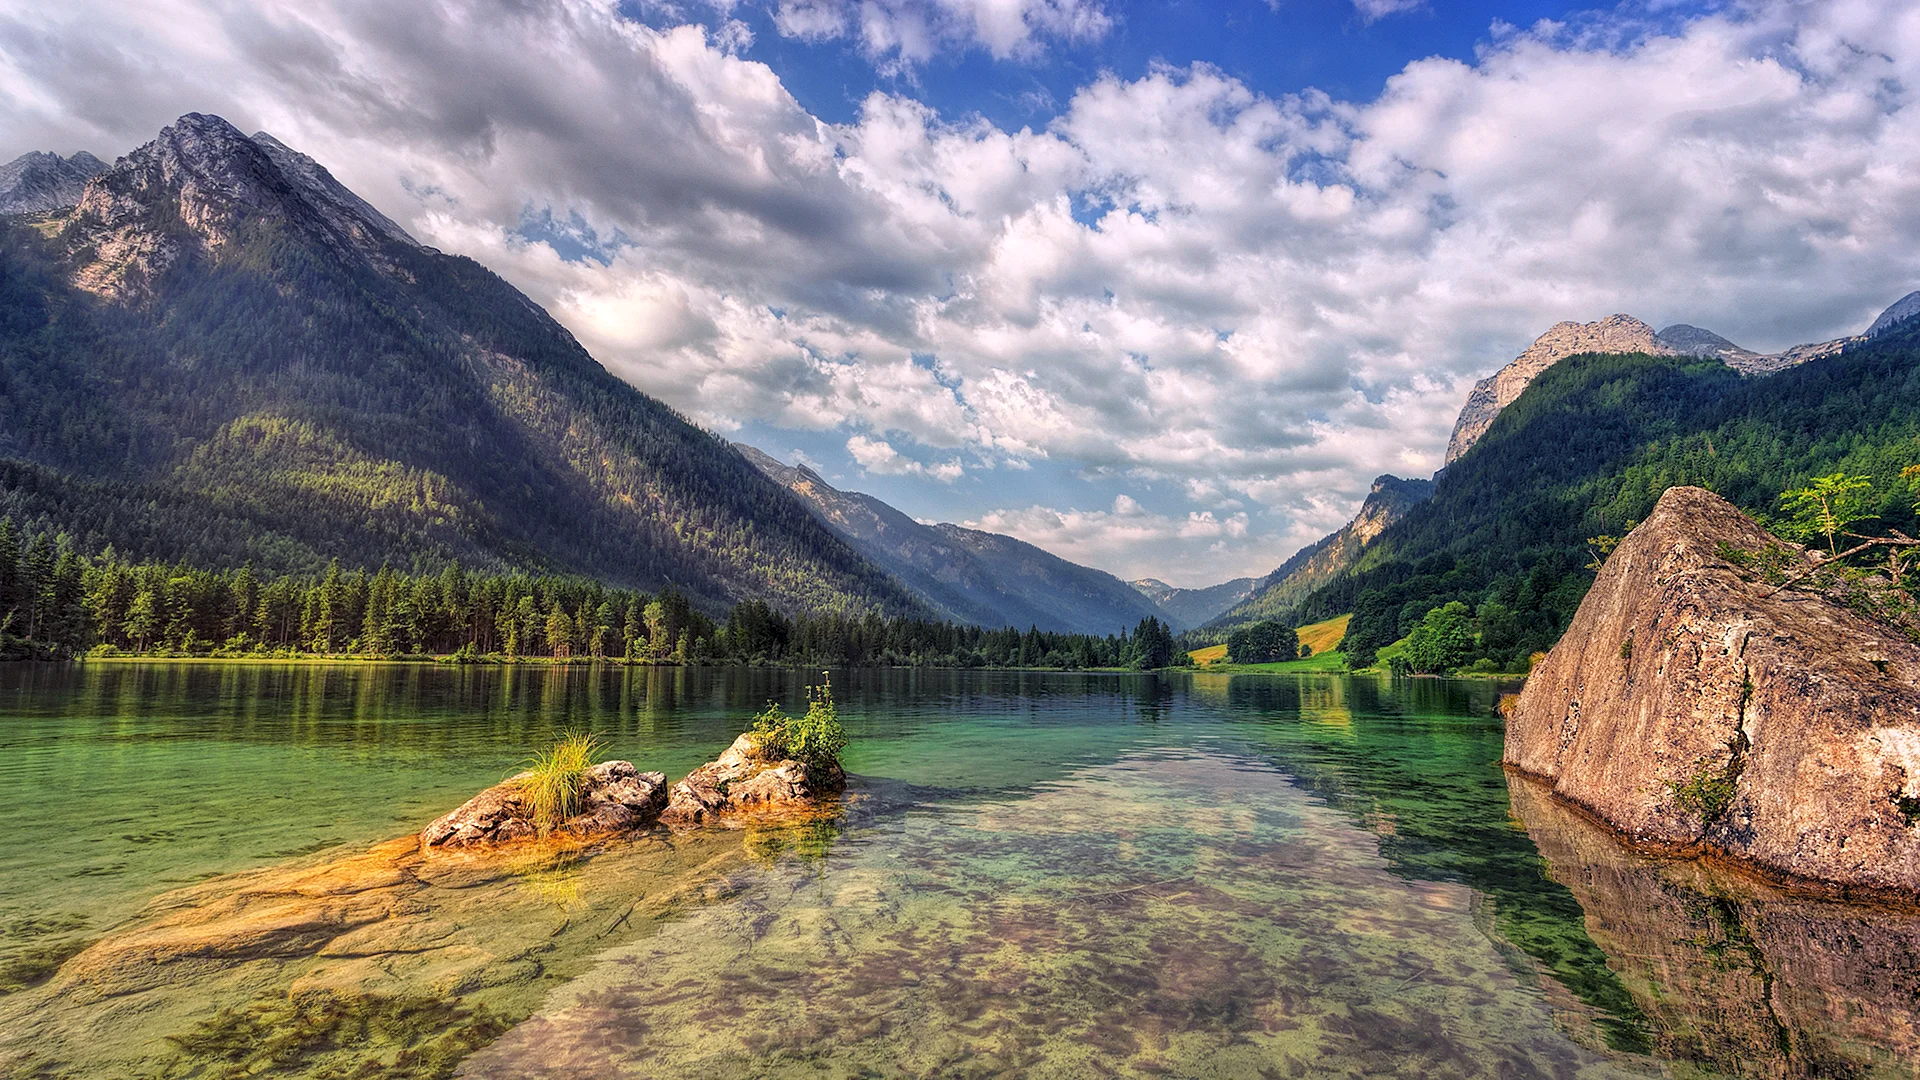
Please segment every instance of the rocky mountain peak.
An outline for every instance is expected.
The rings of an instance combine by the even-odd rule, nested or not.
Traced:
[[[1445,465],[1454,462],[1482,437],[1500,411],[1513,402],[1540,373],[1566,357],[1583,353],[1646,353],[1656,355],[1674,355],[1678,351],[1658,338],[1652,327],[1631,315],[1617,314],[1587,324],[1565,321],[1553,325],[1502,370],[1475,384],[1457,421],[1446,452]]]
[[[1871,338],[1886,333],[1907,322],[1920,314],[1920,290],[1908,294],[1884,310],[1867,329],[1865,336]]]
[[[1709,356],[1724,359],[1753,357],[1758,355],[1709,330],[1687,324],[1674,324],[1661,330],[1655,335],[1656,340],[1682,355]]]
[[[106,171],[109,167],[93,154],[82,151],[65,158],[50,152],[30,152],[0,167],[0,214],[31,214],[44,213],[73,205],[78,202],[88,180]]]
[[[79,206],[81,214],[110,218],[133,208],[128,202],[143,206],[158,197],[178,196],[184,210],[196,210],[196,218],[215,208],[228,209],[242,206],[263,207],[273,205],[291,192],[266,154],[240,131],[218,116],[190,113],[163,129],[154,140],[130,152],[106,175],[104,183],[88,193]]]
[[[154,140],[132,151],[88,185],[72,212],[85,262],[74,277],[77,285],[104,296],[131,297],[143,294],[152,278],[188,252],[217,253],[235,239],[247,223],[269,218],[284,223],[290,233],[338,254],[380,267],[392,266],[384,246],[393,242],[419,246],[400,227],[336,181],[320,164],[265,134],[251,138],[219,116],[190,112],[162,130]]]
[[[364,239],[364,234],[370,231],[410,246],[420,246],[416,240],[401,227],[339,182],[313,158],[290,148],[267,132],[261,131],[251,136],[251,141],[262,150],[286,178],[302,191],[310,205],[345,235]]]
[[[1389,526],[1403,516],[1407,509],[1431,496],[1434,482],[1423,479],[1405,479],[1385,473],[1374,480],[1369,493],[1355,517],[1347,528],[1362,546],[1370,542]]]

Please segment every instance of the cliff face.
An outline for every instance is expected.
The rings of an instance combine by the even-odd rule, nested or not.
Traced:
[[[79,199],[88,180],[108,170],[108,165],[90,153],[82,151],[65,158],[46,152],[28,153],[0,167],[0,215],[42,213],[74,205]]]
[[[1775,592],[1722,557],[1733,548],[1754,552],[1780,543],[1723,499],[1698,488],[1673,488],[1609,558],[1560,643],[1535,670],[1508,721],[1506,763],[1549,781],[1555,794],[1591,811],[1635,840],[1714,851],[1769,874],[1870,891],[1920,892],[1920,649],[1900,634],[1823,598],[1798,591]]]
[[[1672,356],[1676,350],[1658,341],[1654,329],[1633,316],[1618,314],[1587,324],[1564,321],[1548,329],[1512,362],[1474,386],[1457,420],[1447,448],[1445,464],[1451,464],[1483,436],[1499,412],[1519,397],[1531,381],[1558,361],[1580,353],[1643,353]]]

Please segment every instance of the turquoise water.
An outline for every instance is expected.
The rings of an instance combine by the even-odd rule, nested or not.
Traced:
[[[1290,1076],[1919,1075],[1920,928],[1910,914],[1797,900],[1693,865],[1641,858],[1501,771],[1497,686],[1479,682],[1259,676],[870,671],[835,673],[853,779],[843,813],[825,824],[650,840],[522,873],[474,914],[479,885],[413,901],[439,919],[436,942],[521,957],[535,938],[548,957],[524,976],[455,980],[364,950],[349,965],[302,958],[232,964],[194,984],[89,1005],[46,972],[79,945],[123,933],[157,895],[222,875],[332,858],[405,833],[515,769],[531,749],[566,728],[601,732],[612,755],[676,775],[714,756],[767,700],[796,705],[812,672],[753,669],[583,669],[117,664],[0,667],[0,775],[20,811],[0,816],[0,967],[17,987],[0,1005],[46,1028],[32,1068],[77,1075],[253,1075],[240,1044],[309,1022],[275,1007],[314,986],[379,989],[491,1012],[461,1047],[424,1064],[416,1044],[455,1018],[309,1034],[267,1071],[288,1075],[645,1076],[668,1070],[713,1076]],[[150,1019],[137,1066],[98,1046],[108,1008]],[[220,1043],[245,1005],[252,1035]]]

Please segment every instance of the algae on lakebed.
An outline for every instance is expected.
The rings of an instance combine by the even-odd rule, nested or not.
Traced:
[[[730,903],[700,910],[665,933],[614,949],[459,1071],[467,1077],[652,1076],[1132,1076],[1393,1075],[1432,1077],[1621,1075],[1619,1062],[1570,1042],[1474,921],[1471,890],[1438,882],[1409,888],[1345,820],[1257,763],[1214,751],[1162,749],[1083,768],[1034,791],[915,814],[860,813],[833,851],[827,873],[780,860]]]

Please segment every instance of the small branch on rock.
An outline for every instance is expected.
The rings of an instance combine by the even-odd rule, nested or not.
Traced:
[[[1920,541],[1906,536],[1896,530],[1893,537],[1861,537],[1856,534],[1844,534],[1851,538],[1864,540],[1864,542],[1828,558],[1822,559],[1806,570],[1789,577],[1764,595],[1771,597],[1851,556],[1876,547],[1888,547],[1899,548],[1920,547]]]

